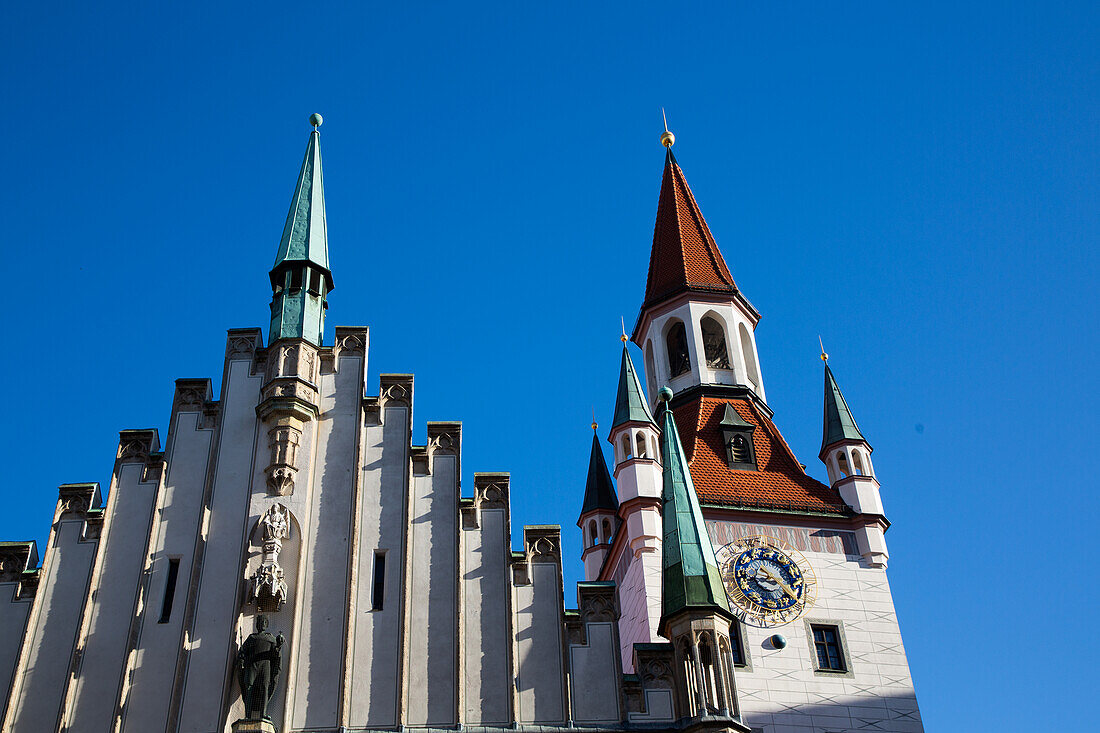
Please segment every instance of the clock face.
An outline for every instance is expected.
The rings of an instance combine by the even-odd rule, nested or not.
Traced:
[[[800,617],[816,600],[816,579],[810,565],[800,553],[774,538],[764,535],[744,537],[721,548],[716,555],[728,596],[741,620],[754,626],[765,627],[783,625]]]

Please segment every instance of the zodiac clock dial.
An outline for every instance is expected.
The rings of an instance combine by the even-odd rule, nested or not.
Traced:
[[[810,565],[798,551],[771,537],[764,535],[744,537],[721,548],[716,554],[727,594],[741,620],[754,626],[768,627],[786,624],[799,618],[816,601],[816,578]]]

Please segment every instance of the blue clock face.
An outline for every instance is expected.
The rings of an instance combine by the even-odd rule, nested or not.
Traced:
[[[729,598],[734,609],[743,621],[761,627],[782,625],[796,619],[813,604],[816,596],[816,579],[808,562],[797,552],[770,536],[760,535],[744,537],[721,548],[716,554]]]
[[[766,547],[759,547],[746,550],[737,557],[734,565],[733,572],[736,584],[743,594],[757,605],[770,610],[787,610],[801,602],[804,594],[804,583],[803,576],[797,565],[781,551]]]

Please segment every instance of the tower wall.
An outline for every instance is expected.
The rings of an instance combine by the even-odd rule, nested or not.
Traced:
[[[179,653],[185,644],[184,623],[189,597],[188,579],[191,574],[203,513],[203,496],[207,481],[215,427],[213,416],[204,417],[205,405],[210,398],[209,380],[177,380],[176,390],[165,453],[166,471],[164,487],[158,501],[148,587],[125,705],[125,731],[161,731],[166,727]],[[178,563],[175,586],[169,615],[163,621],[170,563],[174,558]]]
[[[239,603],[242,592],[241,563],[248,530],[247,522],[257,440],[256,407],[259,401],[262,372],[254,373],[253,362],[256,348],[261,345],[259,329],[241,329],[229,333],[223,383],[220,397],[221,409],[214,480],[208,502],[210,511],[204,520],[202,560],[192,577],[196,605],[182,675],[183,681],[179,731],[187,733],[211,733],[222,729],[225,720],[224,705],[232,679],[232,659],[239,641],[238,627]]]
[[[125,693],[125,686],[133,663],[132,648],[147,592],[146,558],[154,530],[154,510],[162,484],[163,468],[156,431],[122,431],[114,475],[106,506],[101,546],[92,580],[92,599],[85,611],[80,633],[83,650],[77,665],[71,700],[64,714],[67,728],[75,733],[109,730],[113,726]]]
[[[102,517],[91,513],[99,506],[98,484],[61,486],[55,518],[44,554],[40,580],[27,626],[18,666],[14,674],[4,730],[14,733],[36,733],[44,729],[54,729],[59,725],[71,668],[77,650],[78,630],[88,594],[92,571],[98,548]]]
[[[355,702],[346,707],[349,725],[355,728],[397,726],[401,690],[405,571],[406,523],[410,457],[412,378],[389,379],[383,374],[381,396],[366,412],[360,473],[361,477],[357,532],[356,584],[348,644],[348,697]],[[385,552],[385,580],[381,609],[372,609],[372,581],[376,554],[379,550]]]

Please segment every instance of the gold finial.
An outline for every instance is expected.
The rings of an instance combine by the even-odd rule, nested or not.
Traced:
[[[828,359],[829,357],[827,353],[825,352],[821,336],[819,334],[819,344],[821,348],[821,352],[820,357],[823,362],[827,364]]]
[[[660,139],[661,144],[667,148],[671,148],[675,143],[675,135],[668,130],[667,119],[663,106],[661,109],[664,127],[664,131],[661,136]]]
[[[591,428],[592,428],[594,432],[596,432],[598,427],[598,424],[595,419],[594,407],[592,407],[592,419]]]
[[[625,321],[621,315],[621,328],[622,334],[620,339],[624,344],[628,341],[628,337],[625,332]]]
[[[316,131],[323,122],[323,118],[319,113],[314,113],[309,117],[309,122]]]

